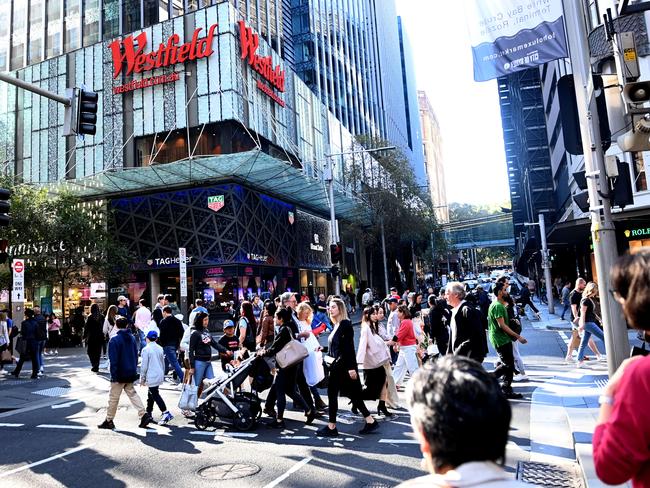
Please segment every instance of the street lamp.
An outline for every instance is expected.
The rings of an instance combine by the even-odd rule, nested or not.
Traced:
[[[549,313],[554,313],[554,304],[553,300],[551,276],[550,264],[548,254],[546,235],[545,222],[544,214],[540,213],[538,216],[539,221],[536,223],[524,223],[525,226],[539,226],[542,246],[542,267],[544,271],[544,277],[546,284],[546,293]]]
[[[334,164],[333,157],[361,153],[372,153],[385,150],[395,150],[396,146],[387,146],[383,147],[329,154],[325,154],[327,163],[323,172],[324,180],[328,182],[328,190],[330,205],[331,244],[335,245],[339,243],[338,229],[336,223],[336,218],[334,196]],[[340,272],[336,276],[332,276],[335,280],[335,294],[340,296],[341,291]],[[384,252],[384,269],[385,281],[387,284],[387,266],[385,252],[385,243],[383,240],[383,231],[382,234],[382,241]]]

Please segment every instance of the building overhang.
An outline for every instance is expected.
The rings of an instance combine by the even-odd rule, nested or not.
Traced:
[[[106,199],[165,191],[225,182],[236,182],[293,204],[302,209],[329,216],[330,205],[326,182],[306,175],[301,169],[258,150],[222,155],[196,157],[163,164],[132,168],[109,169],[88,177],[59,181],[45,186],[52,193],[69,192],[85,200]],[[351,222],[366,223],[369,216],[369,209],[357,198],[339,185],[335,185],[334,200],[337,218]]]

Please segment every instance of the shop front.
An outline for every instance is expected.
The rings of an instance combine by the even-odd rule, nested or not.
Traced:
[[[300,269],[300,287],[299,292],[303,295],[307,295],[313,301],[320,294],[328,295],[333,289],[333,283],[330,273],[331,261],[330,254],[331,232],[329,221],[305,211],[297,210],[295,217],[295,224],[298,237],[298,262]]]

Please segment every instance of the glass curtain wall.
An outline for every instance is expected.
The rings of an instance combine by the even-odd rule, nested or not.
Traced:
[[[46,2],[47,8],[47,38],[46,57],[49,58],[62,54],[63,50],[63,41],[62,37],[63,27],[63,16],[62,0],[50,0]]]
[[[29,5],[29,27],[28,63],[31,64],[41,62],[44,58],[44,47],[45,25],[45,4],[44,0],[30,0]]]
[[[12,27],[13,31],[11,35],[11,69],[15,69],[23,67],[25,61],[25,57],[27,34],[27,2],[21,1],[19,2],[13,2],[13,18]]]

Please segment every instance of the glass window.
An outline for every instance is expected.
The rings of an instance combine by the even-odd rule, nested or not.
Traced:
[[[104,12],[103,35],[103,39],[111,39],[116,37],[120,34],[119,29],[119,19],[120,15],[119,4],[119,0],[104,0],[103,4]]]
[[[60,0],[51,0],[46,3],[47,7],[47,42],[46,57],[49,58],[60,55],[62,52],[62,6]]]
[[[66,0],[65,15],[65,52],[69,52],[81,47],[81,35],[80,0]]]
[[[100,0],[85,0],[83,20],[83,45],[88,46],[99,42],[100,8]]]
[[[171,0],[171,6],[172,12],[171,10],[172,17],[175,17],[180,16],[184,14],[183,0]]]
[[[28,60],[29,64],[37,63],[43,60],[44,36],[44,30],[45,26],[44,21],[44,0],[30,0],[29,21],[30,27]]]
[[[4,38],[9,36],[10,18],[10,14],[11,4],[9,0],[0,0],[0,38]]]
[[[25,62],[25,49],[26,37],[27,15],[27,6],[26,2],[13,2],[14,9],[12,26],[13,30],[11,38],[11,70],[22,68]]]
[[[124,33],[132,32],[137,30],[141,28],[141,21],[140,2],[133,1],[123,2],[123,27]]]
[[[642,152],[632,153],[634,176],[634,181],[633,185],[636,192],[646,191],[648,188],[645,168],[645,164]]]

